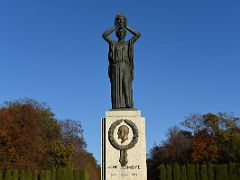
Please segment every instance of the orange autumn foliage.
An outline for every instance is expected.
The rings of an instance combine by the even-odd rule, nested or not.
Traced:
[[[221,113],[215,114],[211,113],[207,113],[202,115],[194,114],[186,118],[182,125],[193,130],[194,134],[192,141],[192,161],[195,163],[201,163],[208,162],[219,163],[238,162],[240,158],[240,150],[239,152],[240,144],[240,125],[239,127],[240,118],[232,114],[226,113]]]
[[[216,162],[217,160],[218,147],[215,145],[214,144],[214,137],[210,135],[203,131],[201,131],[196,134],[192,140],[192,161],[195,163],[212,162]]]
[[[31,99],[22,99],[6,103],[0,107],[0,170],[14,170],[31,169],[36,170],[56,168],[60,167],[77,168],[84,167],[91,175],[91,179],[100,179],[100,172],[94,156],[86,151],[86,143],[83,136],[83,129],[80,121],[70,120],[71,119],[61,120],[57,120],[49,107],[45,104],[39,103]]]
[[[48,136],[50,131],[56,131],[56,132],[50,134],[55,134],[57,137],[57,125],[53,118],[53,114],[47,108],[39,106],[33,101],[30,100],[28,101],[11,103],[6,105],[0,109],[0,160],[1,168],[20,169],[30,168],[37,169],[42,166],[44,157],[46,154],[46,150],[54,138],[52,135]],[[46,127],[50,124],[52,124],[52,127]]]

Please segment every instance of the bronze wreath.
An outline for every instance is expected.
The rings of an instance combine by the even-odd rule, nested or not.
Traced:
[[[138,140],[139,135],[138,134],[138,130],[136,125],[132,121],[125,119],[126,120],[120,119],[122,120],[118,120],[113,123],[110,127],[108,131],[108,137],[109,141],[114,148],[120,150],[125,150],[130,149],[134,147]],[[133,132],[133,137],[131,142],[127,145],[119,145],[115,139],[114,136],[114,132],[115,128],[123,121],[131,127]]]

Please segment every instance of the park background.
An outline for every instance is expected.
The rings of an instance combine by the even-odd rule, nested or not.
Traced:
[[[240,13],[239,8],[240,2],[236,0],[202,1],[178,0],[166,1],[135,1],[118,1],[108,0],[104,1],[50,0],[7,0],[1,0],[0,5],[0,65],[1,69],[0,74],[1,89],[0,102],[9,101],[21,98],[28,97],[41,102],[46,102],[52,109],[58,119],[64,119],[68,118],[81,121],[88,149],[100,162],[100,119],[105,116],[105,111],[111,108],[110,91],[110,84],[107,74],[108,61],[107,60],[108,46],[101,36],[104,30],[112,26],[116,13],[122,12],[128,17],[128,25],[140,31],[142,35],[135,45],[135,77],[133,85],[135,107],[142,111],[142,115],[146,117],[147,153],[154,144],[158,144],[165,139],[165,134],[168,128],[175,125],[184,120],[184,116],[193,113],[203,113],[232,112],[239,116],[240,88],[240,73],[239,69],[240,63],[240,26],[239,22]]]

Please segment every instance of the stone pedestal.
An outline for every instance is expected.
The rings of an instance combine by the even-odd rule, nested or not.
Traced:
[[[101,159],[102,163],[101,172],[101,180],[147,180],[146,155],[146,148],[145,125],[145,118],[141,116],[141,112],[138,110],[111,110],[106,112],[106,117],[102,119],[102,130],[101,135],[102,146]]]

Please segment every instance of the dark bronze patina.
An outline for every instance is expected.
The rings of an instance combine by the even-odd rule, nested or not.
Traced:
[[[119,161],[121,165],[122,166],[126,166],[128,162],[128,160],[127,155],[128,157],[127,150],[128,150],[132,148],[137,144],[139,135],[137,125],[136,127],[135,123],[129,120],[125,119],[121,119],[116,121],[110,126],[110,127],[108,131],[108,138],[110,143],[115,149],[120,150],[120,156]],[[130,143],[126,145],[120,145],[118,143],[114,137],[114,132],[117,126],[121,124],[122,122],[126,123],[129,127],[131,127],[133,133],[133,137]],[[129,128],[125,125],[123,125],[119,127],[119,129],[122,127],[126,127],[128,128],[127,132],[123,132],[123,134],[122,135],[119,131],[118,134],[118,138],[119,138],[122,139],[122,141],[121,144],[125,141],[127,137],[122,138],[122,136],[128,136]],[[123,140],[124,139],[124,141]]]
[[[109,44],[109,52],[108,57],[109,63],[108,74],[110,79],[111,85],[111,93],[112,109],[125,108],[133,108],[133,102],[132,83],[134,76],[134,69],[133,54],[134,44],[139,37],[140,37],[140,33],[133,29],[127,26],[127,20],[125,16],[121,13],[116,15],[115,21],[115,25],[111,28],[105,31],[102,36]],[[117,37],[118,41],[115,41],[109,37],[110,34],[114,32],[114,30]],[[126,33],[128,31],[134,36],[127,41],[125,41]]]

